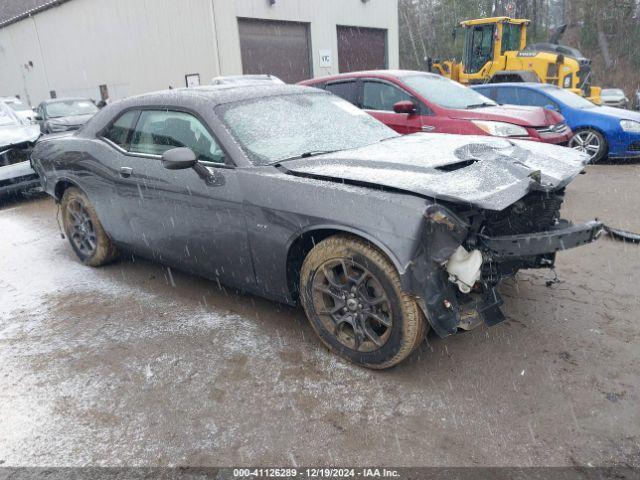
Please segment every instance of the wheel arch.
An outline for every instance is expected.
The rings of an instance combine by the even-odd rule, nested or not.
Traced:
[[[80,190],[86,195],[86,192],[75,182],[68,178],[64,177],[56,180],[53,191],[54,197],[57,201],[61,201],[65,191],[69,188],[72,187],[78,188]]]
[[[287,287],[289,294],[294,301],[298,300],[300,274],[304,260],[313,247],[322,240],[337,235],[349,235],[353,237],[367,242],[384,254],[400,273],[403,271],[402,266],[399,260],[387,246],[371,235],[358,229],[341,225],[315,225],[302,230],[293,235],[289,241],[287,246],[286,269],[286,275]]]
[[[607,137],[607,133],[604,128],[599,125],[597,125],[586,123],[588,124],[581,124],[577,125],[572,128],[573,131],[576,132],[579,130],[595,130],[600,133],[604,137],[606,141]]]
[[[588,129],[596,131],[601,134],[604,140],[607,151],[604,153],[608,154],[610,146],[610,141],[609,143],[608,135],[604,129],[600,126],[595,125],[591,124],[587,124],[583,125],[578,125],[571,129],[574,135],[581,130],[588,130]]]

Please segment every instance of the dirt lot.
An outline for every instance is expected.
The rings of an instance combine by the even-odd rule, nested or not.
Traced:
[[[120,262],[100,270],[81,266],[57,230],[54,202],[44,197],[0,206],[0,462],[12,465],[334,465],[640,465],[640,247],[607,240],[559,255],[557,271],[562,283],[546,287],[550,272],[523,272],[502,287],[508,322],[442,340],[432,336],[405,364],[385,372],[368,371],[342,362],[319,345],[301,311],[231,290],[221,291],[213,283],[176,272],[170,277],[162,266],[139,260]],[[582,222],[596,216],[614,226],[640,231],[640,165],[593,166],[570,187],[564,215]]]

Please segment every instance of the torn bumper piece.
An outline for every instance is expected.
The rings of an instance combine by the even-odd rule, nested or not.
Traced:
[[[493,261],[497,261],[545,254],[565,250],[593,242],[601,235],[604,227],[602,223],[597,221],[592,221],[585,224],[565,227],[536,233],[491,237],[480,235],[478,236],[480,244],[489,254]]]
[[[640,234],[635,233],[624,230],[618,229],[604,225],[604,229],[610,237],[620,241],[632,243],[636,244],[640,244]]]
[[[501,274],[494,278],[487,277],[481,278],[474,289],[459,289],[447,271],[447,263],[454,257],[454,253],[464,242],[470,230],[468,224],[442,206],[432,205],[425,212],[426,220],[424,242],[412,264],[410,284],[413,292],[417,292],[417,301],[435,332],[442,338],[455,333],[460,329],[471,329],[483,322],[491,326],[506,319],[500,308],[503,302],[496,289]],[[597,239],[603,231],[603,223],[595,221],[580,225],[574,225],[561,220],[556,227],[544,231],[524,234],[497,236],[476,235],[473,241],[474,247],[482,253],[483,264],[492,267],[503,265],[506,272],[514,272],[521,268],[538,268],[552,265],[555,252],[587,244]]]

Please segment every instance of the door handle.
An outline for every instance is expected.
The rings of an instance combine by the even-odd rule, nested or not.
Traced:
[[[434,130],[437,127],[428,125],[423,125],[421,128],[422,131],[425,132],[430,132]]]
[[[120,176],[124,178],[129,178],[131,175],[133,170],[129,167],[121,167],[120,170]]]
[[[207,185],[212,187],[225,185],[225,180],[224,176],[213,168],[208,168],[200,163],[196,163],[193,168],[201,179],[203,179]]]

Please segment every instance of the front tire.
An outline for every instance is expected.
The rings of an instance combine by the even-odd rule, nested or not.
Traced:
[[[61,204],[63,226],[68,240],[79,259],[86,265],[96,267],[109,263],[117,257],[118,253],[115,246],[105,232],[93,206],[85,194],[75,187],[70,187],[64,193]]]
[[[301,274],[301,301],[311,325],[322,341],[329,349],[352,362],[369,368],[382,369],[396,365],[412,353],[423,340],[427,328],[424,316],[413,298],[402,292],[399,275],[394,265],[378,250],[362,240],[346,235],[338,235],[324,240],[316,245],[307,256],[303,264]]]
[[[569,143],[569,147],[590,155],[590,163],[597,163],[606,157],[608,153],[608,145],[603,135],[599,131],[589,128],[577,129]]]

